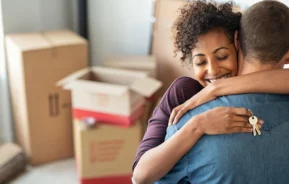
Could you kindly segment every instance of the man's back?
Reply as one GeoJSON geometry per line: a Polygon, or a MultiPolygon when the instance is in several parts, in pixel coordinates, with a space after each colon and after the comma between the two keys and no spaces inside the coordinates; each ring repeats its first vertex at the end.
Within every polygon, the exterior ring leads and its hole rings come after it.
{"type": "Polygon", "coordinates": [[[220,183],[224,184],[229,183],[239,184],[252,183],[289,183],[289,144],[287,143],[289,139],[289,95],[249,94],[251,95],[233,95],[219,98],[186,113],[181,119],[178,124],[172,126],[167,129],[167,135],[166,140],[170,137],[188,121],[193,116],[218,106],[225,106],[244,107],[253,111],[253,114],[265,121],[262,127],[262,136],[254,136],[249,133],[211,136],[207,135],[203,136],[197,143],[175,166],[165,177],[161,179],[158,183],[177,183],[180,179],[185,178],[192,183],[202,183],[211,184],[220,183]]]}

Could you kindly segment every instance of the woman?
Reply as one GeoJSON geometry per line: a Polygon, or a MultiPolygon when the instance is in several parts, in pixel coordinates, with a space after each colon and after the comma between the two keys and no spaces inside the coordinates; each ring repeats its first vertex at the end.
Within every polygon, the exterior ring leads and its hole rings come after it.
{"type": "MultiPolygon", "coordinates": [[[[177,133],[167,141],[163,142],[166,132],[167,125],[172,109],[183,103],[196,94],[204,87],[217,80],[237,75],[237,54],[233,43],[234,33],[238,28],[241,13],[232,13],[232,3],[226,3],[216,7],[216,5],[202,1],[196,1],[186,5],[181,9],[181,13],[175,25],[176,33],[176,38],[175,45],[178,51],[182,52],[182,61],[189,60],[189,64],[193,65],[195,76],[199,83],[188,77],[180,78],[173,83],[164,96],[160,104],[156,109],[153,116],[150,120],[147,131],[139,148],[134,165],[134,170],[133,177],[137,183],[150,183],[157,180],[166,174],[174,165],[198,140],[204,134],[225,134],[230,133],[253,132],[247,118],[252,115],[248,110],[241,108],[226,108],[222,107],[210,110],[200,115],[194,117],[177,133]],[[201,121],[203,126],[202,132],[199,132],[194,125],[201,121]]],[[[249,92],[255,92],[254,82],[247,78],[247,82],[251,82],[251,88],[243,88],[249,92]]],[[[269,92],[282,93],[280,89],[276,91],[263,86],[264,92],[269,92]]],[[[241,82],[237,85],[247,85],[247,83],[241,82]]],[[[265,72],[260,74],[262,76],[267,75],[265,72]]],[[[275,75],[279,71],[273,71],[275,75]]],[[[240,93],[238,90],[234,93],[240,93]]],[[[259,124],[263,124],[260,120],[259,124]]]]}

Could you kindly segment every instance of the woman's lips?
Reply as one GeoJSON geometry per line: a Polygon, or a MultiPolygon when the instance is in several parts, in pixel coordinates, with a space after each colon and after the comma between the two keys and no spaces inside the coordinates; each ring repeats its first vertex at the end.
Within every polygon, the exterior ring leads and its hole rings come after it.
{"type": "Polygon", "coordinates": [[[231,73],[228,73],[214,78],[205,79],[206,82],[211,83],[216,82],[218,80],[224,79],[232,76],[231,73]]]}

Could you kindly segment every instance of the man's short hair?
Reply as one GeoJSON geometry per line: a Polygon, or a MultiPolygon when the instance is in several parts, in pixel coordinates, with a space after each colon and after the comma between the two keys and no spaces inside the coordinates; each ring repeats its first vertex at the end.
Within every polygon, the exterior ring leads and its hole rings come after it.
{"type": "Polygon", "coordinates": [[[275,64],[279,62],[289,49],[289,8],[285,5],[279,2],[275,1],[262,1],[251,6],[243,15],[240,22],[239,39],[240,43],[240,47],[244,55],[245,60],[248,57],[257,59],[264,64],[275,64]]]}

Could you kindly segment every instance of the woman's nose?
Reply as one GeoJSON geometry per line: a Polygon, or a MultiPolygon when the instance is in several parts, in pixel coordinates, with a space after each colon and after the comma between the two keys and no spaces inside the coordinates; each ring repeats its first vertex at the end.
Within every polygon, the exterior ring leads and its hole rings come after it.
{"type": "Polygon", "coordinates": [[[219,66],[216,61],[210,61],[208,67],[207,71],[209,75],[213,76],[217,76],[219,72],[219,66]]]}

